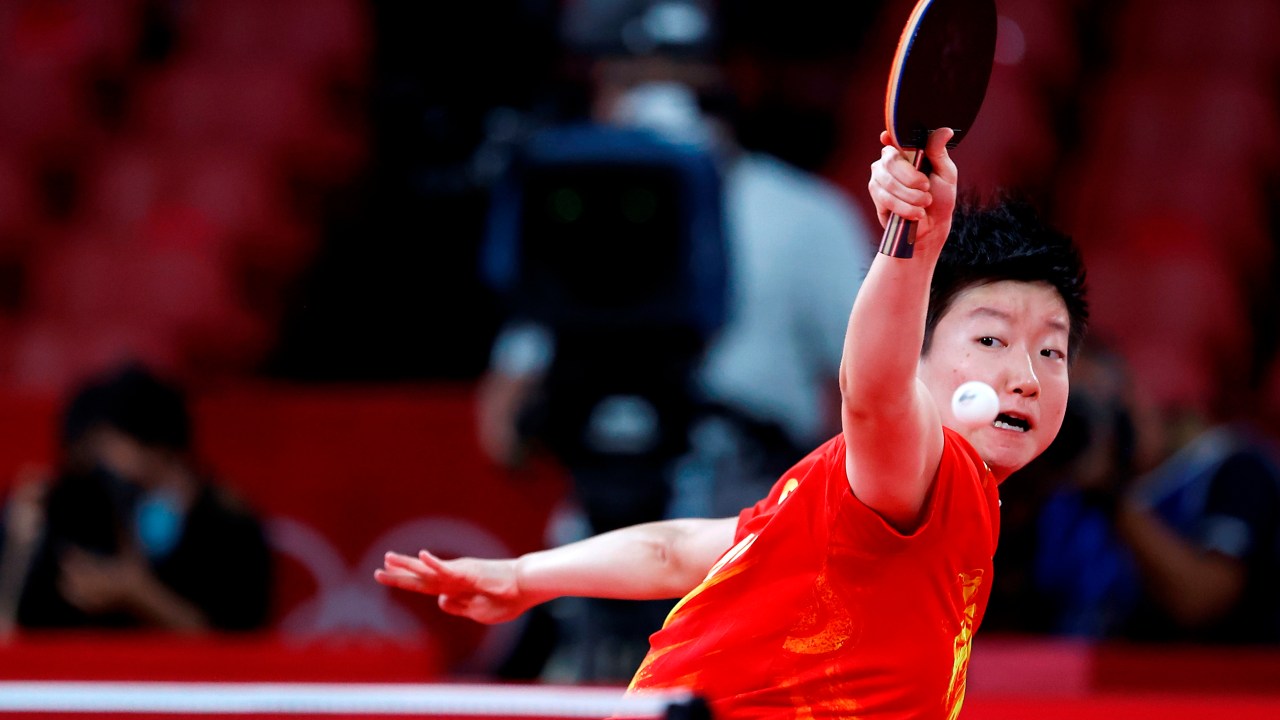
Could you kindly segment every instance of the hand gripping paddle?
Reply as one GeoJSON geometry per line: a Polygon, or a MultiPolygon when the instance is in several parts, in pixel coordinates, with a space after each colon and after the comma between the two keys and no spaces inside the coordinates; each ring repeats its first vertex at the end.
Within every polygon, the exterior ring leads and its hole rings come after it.
{"type": "MultiPolygon", "coordinates": [[[[885,121],[891,141],[915,167],[928,171],[923,152],[930,132],[948,126],[955,132],[947,147],[954,148],[971,127],[983,102],[993,63],[997,30],[997,18],[994,0],[919,0],[908,20],[899,41],[890,72],[886,94],[885,121]]],[[[907,258],[912,256],[915,223],[893,215],[887,224],[879,251],[894,257],[907,258]]]]}

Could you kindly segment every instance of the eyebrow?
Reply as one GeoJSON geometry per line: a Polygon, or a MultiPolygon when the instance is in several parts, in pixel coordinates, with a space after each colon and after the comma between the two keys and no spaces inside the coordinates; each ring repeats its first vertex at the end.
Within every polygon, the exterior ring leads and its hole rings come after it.
{"type": "MultiPolygon", "coordinates": [[[[986,306],[979,306],[970,312],[970,317],[991,317],[1008,322],[1013,322],[1013,315],[1006,311],[994,307],[986,306]]],[[[1069,324],[1057,318],[1051,318],[1045,324],[1052,329],[1066,333],[1070,332],[1069,324]]]]}

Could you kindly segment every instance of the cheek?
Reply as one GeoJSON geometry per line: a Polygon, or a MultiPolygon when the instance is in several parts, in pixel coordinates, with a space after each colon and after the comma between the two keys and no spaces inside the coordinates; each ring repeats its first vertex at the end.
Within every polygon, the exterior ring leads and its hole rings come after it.
{"type": "Polygon", "coordinates": [[[983,380],[991,384],[991,382],[983,373],[979,372],[982,368],[975,367],[975,355],[971,349],[966,349],[953,351],[950,362],[939,374],[945,378],[945,382],[953,389],[970,380],[983,380]]]}
{"type": "Polygon", "coordinates": [[[1068,390],[1064,382],[1060,391],[1053,393],[1053,401],[1042,406],[1044,411],[1040,420],[1043,428],[1047,431],[1046,435],[1051,439],[1057,436],[1063,423],[1067,406],[1068,390]]]}
{"type": "Polygon", "coordinates": [[[1042,427],[1045,431],[1044,435],[1045,439],[1044,445],[1045,449],[1056,438],[1061,428],[1064,417],[1064,413],[1060,412],[1053,416],[1042,418],[1042,427]]]}

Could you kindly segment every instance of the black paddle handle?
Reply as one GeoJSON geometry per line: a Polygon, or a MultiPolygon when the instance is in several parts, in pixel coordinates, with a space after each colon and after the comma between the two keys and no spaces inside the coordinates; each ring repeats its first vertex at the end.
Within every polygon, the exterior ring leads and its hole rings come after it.
{"type": "MultiPolygon", "coordinates": [[[[883,235],[879,251],[883,254],[898,258],[912,258],[915,236],[916,222],[907,220],[895,214],[891,214],[883,235]]],[[[930,169],[923,149],[908,149],[903,151],[906,158],[917,168],[928,174],[930,169]]]]}

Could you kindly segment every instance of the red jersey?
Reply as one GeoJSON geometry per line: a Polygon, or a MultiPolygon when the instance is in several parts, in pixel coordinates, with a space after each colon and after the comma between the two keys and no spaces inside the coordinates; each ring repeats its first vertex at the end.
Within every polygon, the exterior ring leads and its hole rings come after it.
{"type": "Polygon", "coordinates": [[[845,471],[845,441],[840,435],[821,446],[783,475],[765,499],[740,514],[734,546],[721,557],[703,582],[676,605],[661,630],[651,637],[651,649],[631,683],[631,692],[665,688],[689,688],[708,699],[716,718],[956,718],[963,700],[971,640],[982,619],[989,595],[999,522],[997,482],[970,445],[958,434],[944,427],[944,450],[920,528],[903,536],[852,494],[845,471]]]}

